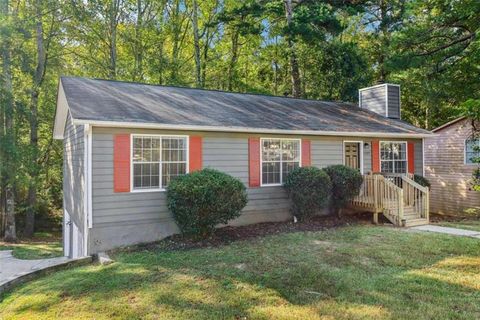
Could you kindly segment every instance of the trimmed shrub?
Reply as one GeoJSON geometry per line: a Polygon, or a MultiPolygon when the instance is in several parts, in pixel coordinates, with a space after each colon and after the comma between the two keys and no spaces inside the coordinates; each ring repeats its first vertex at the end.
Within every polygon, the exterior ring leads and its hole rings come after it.
{"type": "Polygon", "coordinates": [[[332,165],[324,169],[329,176],[331,180],[332,184],[332,203],[331,201],[332,208],[337,215],[339,215],[342,208],[346,206],[350,200],[358,194],[363,181],[363,177],[358,170],[342,165],[332,165]]]}
{"type": "Polygon", "coordinates": [[[229,221],[239,216],[241,211],[247,203],[247,198],[246,189],[241,181],[225,173],[209,168],[181,176],[176,179],[171,181],[167,189],[167,199],[168,207],[171,211],[182,233],[199,237],[205,237],[211,234],[214,230],[216,225],[221,224],[225,224],[229,221]]]}
{"type": "Polygon", "coordinates": [[[431,185],[428,179],[427,179],[423,176],[415,174],[414,175],[414,181],[422,186],[430,188],[431,186],[431,185]]]}
{"type": "Polygon", "coordinates": [[[292,202],[292,211],[295,216],[300,219],[304,219],[315,214],[321,209],[327,206],[330,196],[332,184],[329,177],[323,170],[313,167],[301,167],[292,171],[287,177],[284,186],[286,189],[292,202]]]}

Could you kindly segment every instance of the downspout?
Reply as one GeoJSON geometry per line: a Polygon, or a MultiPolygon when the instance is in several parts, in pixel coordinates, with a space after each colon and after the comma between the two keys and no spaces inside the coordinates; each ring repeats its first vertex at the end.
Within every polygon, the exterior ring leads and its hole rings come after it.
{"type": "Polygon", "coordinates": [[[425,145],[425,138],[422,138],[422,176],[425,177],[425,149],[424,151],[425,145]]]}
{"type": "Polygon", "coordinates": [[[88,124],[84,124],[84,183],[85,181],[84,190],[84,235],[83,237],[84,241],[83,256],[88,256],[89,230],[92,226],[91,201],[91,150],[92,136],[91,131],[92,127],[88,124]]]}

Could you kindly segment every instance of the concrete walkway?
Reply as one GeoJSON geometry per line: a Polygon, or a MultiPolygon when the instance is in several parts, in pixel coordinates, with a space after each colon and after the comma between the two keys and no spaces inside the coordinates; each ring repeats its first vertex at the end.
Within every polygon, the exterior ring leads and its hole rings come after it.
{"type": "Polygon", "coordinates": [[[26,281],[43,272],[46,271],[65,266],[76,264],[82,264],[91,262],[92,258],[91,257],[76,259],[71,259],[67,257],[60,257],[48,259],[30,260],[26,260],[18,259],[12,256],[12,250],[6,250],[4,251],[0,251],[0,293],[8,288],[26,281]]]}
{"type": "Polygon", "coordinates": [[[444,227],[435,225],[421,225],[423,226],[418,226],[409,228],[410,230],[414,230],[432,232],[440,233],[458,236],[471,237],[480,239],[480,232],[462,229],[448,227],[444,227]]]}

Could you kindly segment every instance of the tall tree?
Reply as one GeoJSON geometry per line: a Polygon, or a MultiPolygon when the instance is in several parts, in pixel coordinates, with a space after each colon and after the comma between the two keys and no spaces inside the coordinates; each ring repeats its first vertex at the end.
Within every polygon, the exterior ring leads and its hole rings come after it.
{"type": "Polygon", "coordinates": [[[200,42],[200,38],[198,22],[198,12],[199,10],[197,1],[193,0],[192,15],[193,38],[194,38],[193,44],[194,48],[195,66],[195,82],[197,87],[201,87],[202,83],[201,76],[201,61],[200,42]]]}
{"type": "Polygon", "coordinates": [[[0,188],[0,214],[6,214],[4,239],[8,242],[12,242],[16,241],[15,204],[14,190],[15,168],[15,157],[14,118],[14,108],[11,63],[11,35],[9,0],[0,0],[1,32],[0,49],[2,62],[2,72],[0,96],[0,188]]]}
{"type": "Polygon", "coordinates": [[[245,1],[240,6],[236,5],[230,8],[226,8],[219,16],[219,21],[225,24],[225,37],[229,40],[230,48],[227,70],[227,88],[230,92],[235,89],[239,80],[237,66],[241,48],[244,44],[242,39],[250,35],[259,35],[262,30],[261,22],[260,18],[262,14],[262,9],[258,2],[254,1],[245,1]]]}
{"type": "MultiPolygon", "coordinates": [[[[301,86],[301,82],[298,62],[295,45],[294,38],[294,34],[291,32],[287,32],[286,36],[288,48],[288,53],[290,61],[291,74],[292,88],[292,93],[293,97],[299,97],[302,95],[301,86]]],[[[284,0],[285,11],[287,30],[292,29],[293,19],[293,15],[294,7],[291,0],[284,0]]]]}
{"type": "Polygon", "coordinates": [[[36,64],[33,76],[33,84],[31,90],[30,115],[30,140],[31,156],[30,181],[28,191],[28,206],[26,214],[26,221],[24,233],[26,237],[32,237],[34,232],[35,218],[35,214],[37,202],[37,182],[39,171],[39,167],[38,158],[39,154],[38,133],[38,106],[41,87],[45,74],[46,61],[47,59],[44,40],[43,13],[42,0],[34,0],[34,7],[35,30],[36,48],[36,64]]]}
{"type": "Polygon", "coordinates": [[[406,0],[367,0],[364,6],[364,13],[362,23],[371,31],[367,49],[373,59],[372,63],[376,65],[376,80],[381,83],[386,82],[390,71],[388,67],[389,60],[393,52],[391,43],[394,33],[402,28],[404,20],[406,16],[406,0]]]}

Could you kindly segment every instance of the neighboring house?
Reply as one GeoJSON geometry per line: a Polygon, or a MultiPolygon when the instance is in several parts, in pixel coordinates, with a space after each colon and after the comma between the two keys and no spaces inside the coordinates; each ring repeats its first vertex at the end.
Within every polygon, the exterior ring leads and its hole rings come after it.
{"type": "Polygon", "coordinates": [[[62,77],[60,81],[54,130],[54,138],[64,140],[64,244],[66,256],[82,256],[124,245],[154,241],[179,231],[167,207],[165,189],[173,177],[206,167],[218,169],[240,179],[247,187],[249,201],[242,213],[231,225],[240,225],[269,221],[283,221],[290,218],[290,203],[282,185],[287,173],[299,166],[323,167],[335,164],[346,164],[358,169],[365,174],[373,171],[402,174],[411,173],[423,174],[423,140],[431,133],[400,120],[400,88],[395,85],[380,85],[360,91],[361,108],[352,104],[186,88],[148,85],[124,82],[68,77],[62,77]]]}
{"type": "Polygon", "coordinates": [[[472,191],[470,183],[473,171],[477,164],[473,163],[472,159],[475,155],[473,145],[480,145],[480,139],[471,139],[472,127],[471,120],[465,117],[461,117],[433,130],[435,135],[425,140],[425,159],[426,177],[431,183],[431,212],[456,215],[471,212],[480,212],[480,192],[472,191]]]}

